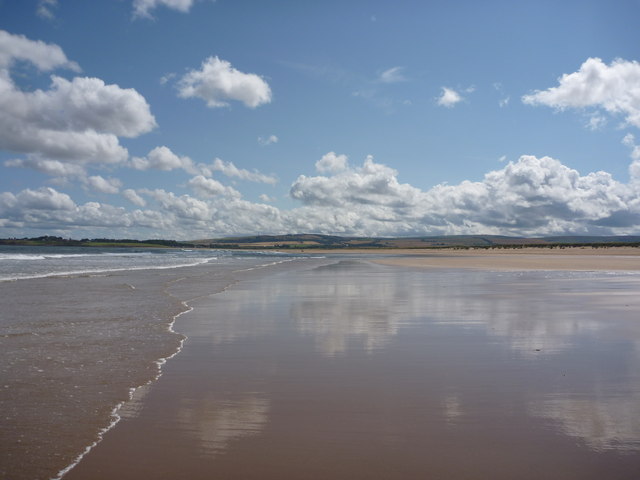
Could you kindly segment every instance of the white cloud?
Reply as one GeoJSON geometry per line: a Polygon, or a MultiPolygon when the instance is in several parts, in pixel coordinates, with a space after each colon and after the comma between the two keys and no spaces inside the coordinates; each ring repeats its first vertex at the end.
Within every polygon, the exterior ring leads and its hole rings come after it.
{"type": "Polygon", "coordinates": [[[439,185],[427,191],[422,191],[408,184],[398,183],[396,171],[369,158],[359,168],[349,168],[334,175],[313,177],[300,176],[292,186],[290,195],[306,205],[303,209],[307,228],[316,222],[329,232],[346,232],[369,235],[437,233],[494,233],[535,235],[574,232],[624,232],[640,226],[640,205],[637,192],[629,186],[616,181],[607,172],[595,172],[584,176],[549,157],[522,156],[517,162],[509,162],[504,168],[488,173],[481,182],[465,181],[458,185],[439,185]]]}
{"type": "Polygon", "coordinates": [[[122,192],[122,196],[129,201],[135,205],[140,207],[144,207],[146,205],[146,201],[139,195],[138,195],[136,191],[132,189],[127,189],[122,192]]]}
{"type": "Polygon", "coordinates": [[[117,136],[135,137],[155,127],[155,121],[144,98],[134,90],[122,89],[114,85],[105,85],[100,79],[76,77],[72,82],[53,75],[51,89],[46,91],[23,92],[15,88],[7,74],[0,73],[0,147],[10,151],[35,155],[40,157],[84,163],[116,163],[124,161],[128,155],[126,149],[119,144],[117,136]]]}
{"type": "Polygon", "coordinates": [[[202,200],[196,199],[188,195],[177,196],[173,193],[160,189],[150,190],[144,189],[140,191],[155,199],[166,212],[191,221],[206,221],[210,219],[213,211],[208,203],[202,200]]]}
{"type": "Polygon", "coordinates": [[[56,68],[66,68],[76,71],[80,71],[80,67],[74,62],[68,60],[62,49],[57,45],[31,40],[22,35],[15,35],[0,29],[0,69],[5,69],[10,67],[15,60],[27,61],[33,64],[41,71],[50,71],[56,68]]]}
{"type": "Polygon", "coordinates": [[[46,211],[51,210],[63,210],[67,211],[72,210],[77,206],[67,194],[61,193],[50,187],[43,187],[37,190],[26,189],[20,192],[16,195],[6,192],[0,197],[0,212],[10,210],[18,210],[22,212],[28,212],[42,210],[46,211]]]}
{"type": "Polygon", "coordinates": [[[261,137],[263,136],[258,137],[258,142],[260,145],[265,146],[277,143],[280,139],[275,135],[271,135],[267,137],[261,137]]]}
{"type": "Polygon", "coordinates": [[[42,173],[56,177],[68,179],[75,178],[84,178],[86,175],[86,169],[82,165],[67,163],[56,160],[47,159],[30,156],[23,159],[11,159],[4,162],[4,165],[8,167],[16,167],[33,169],[42,173]]]}
{"type": "Polygon", "coordinates": [[[623,139],[623,144],[631,149],[631,157],[633,161],[629,167],[629,172],[632,182],[636,184],[640,185],[640,146],[635,144],[635,138],[633,134],[629,133],[623,139]]]}
{"type": "Polygon", "coordinates": [[[91,176],[86,179],[86,185],[87,189],[100,193],[113,194],[119,193],[119,190],[122,185],[122,183],[119,179],[113,178],[106,179],[101,176],[91,176]]]}
{"type": "Polygon", "coordinates": [[[133,3],[134,13],[134,17],[141,17],[152,18],[151,11],[159,6],[163,6],[184,13],[188,12],[194,3],[194,0],[134,0],[133,3]]]}
{"type": "Polygon", "coordinates": [[[136,170],[144,170],[155,169],[164,171],[168,171],[176,169],[182,169],[193,174],[198,172],[193,162],[188,156],[178,156],[166,146],[159,146],[151,150],[146,157],[132,157],[131,164],[136,170]]]}
{"type": "MultiPolygon", "coordinates": [[[[96,235],[95,231],[105,227],[111,236],[129,236],[136,232],[141,237],[201,238],[252,233],[314,232],[331,234],[387,236],[396,235],[475,234],[535,235],[556,234],[615,234],[636,233],[640,227],[640,154],[632,134],[622,140],[630,148],[633,160],[630,183],[619,182],[606,172],[595,172],[584,175],[549,157],[523,156],[488,173],[478,181],[464,181],[456,185],[440,185],[424,190],[399,180],[397,171],[368,157],[359,166],[349,166],[346,156],[330,152],[317,162],[319,174],[315,176],[299,176],[291,186],[290,195],[302,205],[286,211],[267,204],[272,198],[260,196],[261,204],[243,200],[238,191],[202,174],[195,175],[186,184],[196,195],[181,195],[161,189],[126,189],[120,194],[138,208],[132,211],[102,203],[76,204],[68,194],[49,188],[0,193],[0,223],[7,235],[53,229],[78,232],[77,236],[96,235]]],[[[101,192],[116,193],[122,188],[117,179],[92,176],[81,180],[101,192]]],[[[220,162],[227,170],[231,164],[220,162]]]]}
{"type": "Polygon", "coordinates": [[[266,175],[256,171],[249,171],[245,169],[239,169],[231,162],[225,162],[218,158],[216,158],[213,163],[207,167],[209,169],[213,171],[218,171],[229,177],[239,178],[240,179],[260,183],[273,184],[277,184],[277,178],[272,175],[266,175]]]}
{"type": "Polygon", "coordinates": [[[261,194],[259,197],[260,201],[267,203],[272,203],[276,201],[277,200],[273,197],[268,196],[270,195],[265,194],[261,194]]]}
{"type": "Polygon", "coordinates": [[[628,147],[632,148],[632,150],[631,157],[635,160],[640,160],[640,146],[636,145],[635,142],[635,137],[633,134],[629,133],[623,138],[623,144],[628,147]]]}
{"type": "Polygon", "coordinates": [[[325,173],[336,173],[342,171],[346,169],[348,165],[348,157],[345,155],[336,155],[335,152],[329,152],[323,156],[320,160],[316,162],[315,166],[318,172],[325,173]]]}
{"type": "Polygon", "coordinates": [[[438,105],[450,108],[454,106],[463,100],[462,96],[456,91],[450,88],[446,87],[442,87],[442,93],[440,97],[438,97],[437,102],[438,105]]]}
{"type": "Polygon", "coordinates": [[[30,40],[23,36],[12,35],[0,30],[0,148],[10,151],[27,155],[21,166],[34,166],[41,171],[61,170],[61,162],[81,165],[92,163],[117,163],[125,161],[128,156],[127,150],[119,144],[118,136],[135,137],[152,130],[157,124],[145,99],[133,89],[123,89],[116,85],[106,85],[102,80],[95,78],[77,77],[70,81],[55,75],[51,76],[51,85],[48,90],[22,91],[14,85],[9,71],[15,60],[29,61],[42,71],[62,67],[78,70],[77,65],[67,59],[60,47],[30,40]]]}
{"type": "Polygon", "coordinates": [[[77,77],[70,81],[57,76],[52,76],[51,89],[46,91],[23,92],[16,89],[6,78],[2,79],[0,99],[6,112],[21,120],[29,127],[43,130],[79,132],[94,131],[126,137],[136,137],[155,128],[156,122],[145,99],[135,89],[123,89],[116,85],[107,85],[101,80],[97,78],[77,77]]]}
{"type": "Polygon", "coordinates": [[[404,67],[397,66],[384,71],[380,75],[378,80],[383,83],[397,83],[407,81],[403,74],[404,67]]]}
{"type": "Polygon", "coordinates": [[[185,98],[199,97],[206,102],[209,107],[213,108],[227,106],[229,101],[234,100],[243,102],[247,107],[253,108],[271,101],[271,91],[269,85],[260,76],[250,73],[244,73],[232,67],[228,61],[222,60],[217,57],[208,57],[203,63],[200,70],[192,70],[183,76],[178,83],[179,96],[185,98]]]}
{"type": "Polygon", "coordinates": [[[640,65],[637,61],[615,60],[608,66],[600,58],[588,58],[581,66],[578,71],[570,74],[564,74],[559,80],[559,85],[543,91],[537,91],[521,98],[524,103],[532,105],[544,105],[560,109],[593,107],[614,115],[623,115],[627,124],[640,127],[640,65]]]}
{"type": "Polygon", "coordinates": [[[205,197],[210,197],[219,195],[237,198],[241,197],[240,193],[232,187],[226,186],[214,179],[210,178],[205,178],[201,174],[190,179],[187,185],[200,196],[205,197]]]}
{"type": "Polygon", "coordinates": [[[606,117],[598,114],[594,114],[590,116],[586,126],[593,131],[602,129],[606,125],[607,121],[606,117]]]}
{"type": "MultiPolygon", "coordinates": [[[[291,188],[290,195],[294,198],[310,205],[353,208],[360,206],[378,206],[380,215],[386,217],[391,217],[393,212],[399,213],[403,209],[413,204],[419,195],[419,190],[407,184],[401,184],[396,180],[397,172],[387,166],[375,163],[370,156],[365,159],[362,167],[343,169],[331,177],[320,176],[314,177],[299,176],[291,188]]],[[[331,163],[336,155],[331,152],[318,162],[322,168],[331,163]],[[327,164],[323,163],[323,159],[331,159],[327,164]]],[[[338,163],[346,162],[346,157],[342,156],[338,163]]]]}
{"type": "Polygon", "coordinates": [[[36,14],[42,18],[49,20],[55,19],[55,15],[53,10],[58,7],[58,0],[39,0],[37,5],[36,14]]]}

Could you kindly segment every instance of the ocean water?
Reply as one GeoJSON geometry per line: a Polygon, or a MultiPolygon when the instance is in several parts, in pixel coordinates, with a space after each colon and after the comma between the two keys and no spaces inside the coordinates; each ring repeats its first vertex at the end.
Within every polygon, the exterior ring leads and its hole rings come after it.
{"type": "Polygon", "coordinates": [[[253,252],[222,250],[196,249],[134,248],[61,247],[45,246],[8,246],[0,245],[0,281],[40,278],[54,276],[63,276],[149,269],[170,269],[179,267],[192,266],[212,262],[219,264],[236,263],[260,261],[271,258],[275,260],[296,256],[278,252],[253,252]]]}
{"type": "Polygon", "coordinates": [[[195,297],[219,293],[237,281],[237,275],[302,260],[299,256],[275,253],[212,250],[116,248],[31,247],[1,246],[0,251],[0,409],[2,421],[0,432],[0,478],[14,480],[59,478],[119,420],[119,409],[137,389],[157,379],[166,360],[181,350],[186,337],[173,329],[176,318],[190,310],[186,302],[195,297]]]}

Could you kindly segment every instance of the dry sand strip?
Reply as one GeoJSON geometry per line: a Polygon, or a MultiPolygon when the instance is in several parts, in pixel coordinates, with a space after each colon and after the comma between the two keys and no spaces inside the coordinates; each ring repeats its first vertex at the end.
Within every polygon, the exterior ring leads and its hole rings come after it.
{"type": "Polygon", "coordinates": [[[632,247],[609,247],[605,248],[579,247],[557,249],[528,247],[519,249],[470,249],[466,250],[444,249],[440,250],[368,249],[352,249],[317,251],[312,251],[317,253],[381,254],[385,257],[374,259],[376,263],[399,266],[435,268],[467,268],[497,270],[557,270],[580,271],[640,271],[640,248],[632,247]]]}

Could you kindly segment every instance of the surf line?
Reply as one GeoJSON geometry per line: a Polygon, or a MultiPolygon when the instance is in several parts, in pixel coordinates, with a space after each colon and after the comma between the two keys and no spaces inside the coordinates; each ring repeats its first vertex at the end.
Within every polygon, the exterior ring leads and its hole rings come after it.
{"type": "Polygon", "coordinates": [[[158,380],[162,374],[162,367],[169,360],[182,351],[184,344],[188,337],[185,335],[177,332],[173,329],[177,319],[182,315],[190,312],[194,309],[183,301],[181,303],[185,310],[173,316],[172,320],[168,325],[167,330],[170,332],[180,336],[179,345],[175,352],[168,356],[154,361],[157,367],[157,374],[152,378],[143,384],[130,388],[128,394],[128,399],[120,402],[113,408],[110,414],[110,421],[108,425],[99,430],[95,441],[89,445],[67,466],[58,472],[51,480],[60,480],[70,471],[95,447],[101,442],[105,434],[114,427],[122,418],[119,412],[125,404],[133,399],[135,392],[141,388],[151,384],[158,380]]]}

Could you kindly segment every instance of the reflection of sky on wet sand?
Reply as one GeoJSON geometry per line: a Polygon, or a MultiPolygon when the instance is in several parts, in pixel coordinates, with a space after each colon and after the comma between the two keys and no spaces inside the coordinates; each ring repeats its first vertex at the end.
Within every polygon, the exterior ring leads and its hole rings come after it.
{"type": "MultiPolygon", "coordinates": [[[[160,381],[122,412],[129,422],[160,422],[180,440],[163,439],[184,463],[198,465],[195,478],[436,478],[575,478],[600,480],[612,465],[623,464],[623,478],[640,468],[640,330],[635,313],[640,309],[638,277],[615,277],[597,273],[537,272],[499,272],[397,268],[341,258],[320,267],[310,266],[241,281],[220,295],[205,296],[191,303],[194,312],[181,317],[175,328],[189,337],[182,352],[169,362],[160,381]],[[154,415],[149,406],[155,404],[161,413],[154,415]],[[309,458],[318,470],[309,471],[309,458]]],[[[184,468],[168,457],[162,469],[184,468]]],[[[156,449],[149,456],[149,462],[156,462],[156,449]]]]}
{"type": "Polygon", "coordinates": [[[534,355],[556,353],[570,347],[577,336],[601,329],[603,321],[609,319],[609,312],[623,304],[637,301],[635,291],[628,288],[619,294],[618,303],[606,305],[609,291],[593,291],[593,281],[588,277],[571,278],[559,273],[504,273],[449,271],[434,271],[430,273],[400,270],[391,279],[389,273],[364,264],[356,267],[341,264],[314,270],[310,281],[285,286],[274,284],[263,293],[270,296],[287,293],[295,299],[290,313],[301,332],[314,337],[318,350],[328,355],[346,352],[351,341],[354,347],[360,345],[369,350],[384,346],[400,327],[423,323],[453,325],[465,328],[482,328],[492,335],[503,337],[519,354],[534,355]],[[593,311],[596,302],[600,302],[598,309],[606,314],[604,318],[593,311]]]}
{"type": "MultiPolygon", "coordinates": [[[[583,338],[607,341],[619,330],[624,335],[635,332],[635,337],[628,338],[631,354],[616,358],[616,362],[630,362],[626,369],[640,364],[640,357],[634,347],[640,337],[638,327],[628,322],[639,305],[638,278],[611,279],[602,274],[577,274],[552,272],[507,273],[435,271],[430,273],[398,271],[393,281],[384,273],[362,266],[355,271],[334,266],[314,271],[315,277],[309,283],[299,282],[291,287],[295,292],[291,314],[301,334],[313,336],[318,351],[329,356],[344,353],[350,348],[362,348],[368,351],[384,347],[402,327],[411,327],[425,322],[431,325],[451,325],[465,329],[479,329],[506,342],[522,359],[536,362],[551,355],[558,356],[558,367],[562,368],[562,353],[584,347],[583,338]]],[[[618,385],[619,377],[611,378],[611,385],[600,379],[597,387],[589,385],[609,372],[590,371],[586,361],[580,374],[593,390],[576,398],[569,392],[553,392],[530,402],[528,409],[532,415],[549,419],[559,423],[566,434],[580,438],[593,449],[612,448],[640,450],[640,383],[618,385]]],[[[448,393],[442,396],[443,415],[450,422],[463,415],[461,395],[448,393]]],[[[623,378],[623,382],[637,382],[637,377],[623,378]]]]}
{"type": "Polygon", "coordinates": [[[181,424],[193,426],[188,430],[198,440],[203,451],[210,455],[215,455],[221,453],[235,440],[259,433],[267,422],[269,410],[269,400],[262,395],[255,393],[241,395],[239,398],[230,398],[218,395],[210,394],[196,400],[183,400],[179,408],[178,415],[181,424]]]}
{"type": "Polygon", "coordinates": [[[640,390],[632,395],[617,395],[612,392],[594,392],[588,395],[577,395],[568,393],[547,395],[543,399],[536,402],[531,402],[530,414],[556,422],[565,434],[582,440],[590,448],[596,451],[610,450],[640,451],[640,390]]]}

